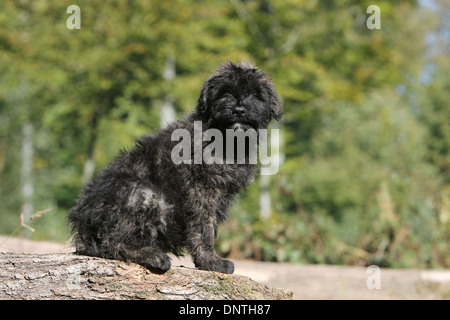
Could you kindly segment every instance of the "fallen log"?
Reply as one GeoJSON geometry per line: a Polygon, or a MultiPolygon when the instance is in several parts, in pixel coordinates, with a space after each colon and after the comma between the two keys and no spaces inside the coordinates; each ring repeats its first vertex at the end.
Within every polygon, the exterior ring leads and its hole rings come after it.
{"type": "Polygon", "coordinates": [[[274,289],[258,283],[245,276],[237,275],[228,275],[210,271],[203,271],[191,268],[181,267],[173,267],[164,274],[155,274],[141,266],[136,264],[66,253],[48,254],[0,253],[0,299],[24,299],[28,300],[47,299],[93,299],[122,300],[126,299],[203,300],[256,299],[261,300],[292,299],[292,292],[282,289],[274,289]]]}

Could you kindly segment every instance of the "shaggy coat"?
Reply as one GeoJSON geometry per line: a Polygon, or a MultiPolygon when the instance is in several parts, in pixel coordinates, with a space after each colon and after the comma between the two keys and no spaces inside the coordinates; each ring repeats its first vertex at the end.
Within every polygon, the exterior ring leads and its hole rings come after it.
{"type": "Polygon", "coordinates": [[[123,150],[115,160],[84,186],[82,193],[67,218],[74,234],[74,243],[78,254],[135,262],[157,272],[166,272],[170,267],[169,251],[179,256],[185,247],[192,256],[197,268],[233,274],[234,268],[233,262],[221,258],[214,252],[214,239],[217,234],[218,224],[227,218],[227,211],[235,195],[253,181],[255,164],[205,164],[174,164],[171,157],[172,150],[180,142],[171,140],[174,129],[185,129],[189,131],[194,146],[194,121],[201,121],[203,130],[214,128],[223,132],[227,129],[265,129],[272,118],[281,119],[282,108],[273,84],[266,74],[247,64],[237,65],[229,62],[220,66],[205,82],[200,94],[195,112],[189,115],[183,120],[170,124],[156,135],[148,135],[140,138],[130,150],[123,150]]]}

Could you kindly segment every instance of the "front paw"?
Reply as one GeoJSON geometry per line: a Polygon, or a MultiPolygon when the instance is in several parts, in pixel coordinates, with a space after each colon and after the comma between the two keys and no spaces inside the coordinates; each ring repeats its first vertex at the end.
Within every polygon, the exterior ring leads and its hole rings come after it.
{"type": "Polygon", "coordinates": [[[200,263],[196,263],[196,267],[202,270],[214,271],[228,274],[232,274],[234,271],[234,263],[228,260],[220,258],[221,257],[217,257],[211,260],[203,261],[200,263]]]}

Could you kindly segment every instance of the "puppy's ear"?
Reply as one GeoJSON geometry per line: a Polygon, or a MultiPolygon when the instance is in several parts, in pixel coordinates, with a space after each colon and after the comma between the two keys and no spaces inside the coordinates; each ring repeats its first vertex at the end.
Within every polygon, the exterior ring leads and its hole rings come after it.
{"type": "Polygon", "coordinates": [[[198,99],[197,106],[197,113],[200,114],[206,114],[209,108],[209,103],[208,103],[210,92],[214,87],[214,77],[209,77],[205,82],[201,90],[200,95],[198,99]]]}
{"type": "Polygon", "coordinates": [[[200,114],[205,114],[208,108],[207,105],[207,90],[206,86],[202,86],[204,87],[201,89],[200,95],[198,99],[197,106],[197,113],[200,114]]]}
{"type": "Polygon", "coordinates": [[[274,119],[278,121],[282,118],[283,114],[283,108],[278,95],[275,88],[274,84],[270,81],[269,80],[266,84],[268,96],[268,101],[270,105],[271,111],[271,115],[274,119]]]}

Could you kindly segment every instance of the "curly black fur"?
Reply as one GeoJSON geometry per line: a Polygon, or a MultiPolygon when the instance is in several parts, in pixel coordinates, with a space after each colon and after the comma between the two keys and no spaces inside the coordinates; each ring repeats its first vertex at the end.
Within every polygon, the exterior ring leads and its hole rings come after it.
{"type": "Polygon", "coordinates": [[[229,128],[242,128],[265,129],[272,118],[281,119],[282,108],[273,84],[266,74],[247,64],[238,65],[229,62],[220,66],[206,81],[202,89],[195,112],[180,121],[171,124],[154,136],[148,135],[140,138],[131,150],[121,151],[120,155],[91,181],[84,186],[82,194],[68,216],[74,235],[74,243],[78,254],[135,262],[155,271],[164,272],[171,266],[167,251],[179,255],[184,247],[193,257],[196,266],[201,269],[233,274],[234,266],[232,262],[221,258],[214,252],[214,241],[219,223],[227,218],[227,210],[234,196],[253,181],[255,164],[174,164],[171,158],[171,151],[178,141],[171,141],[171,134],[176,129],[188,129],[193,140],[194,121],[201,121],[203,131],[212,128],[223,131],[229,128]]]}

